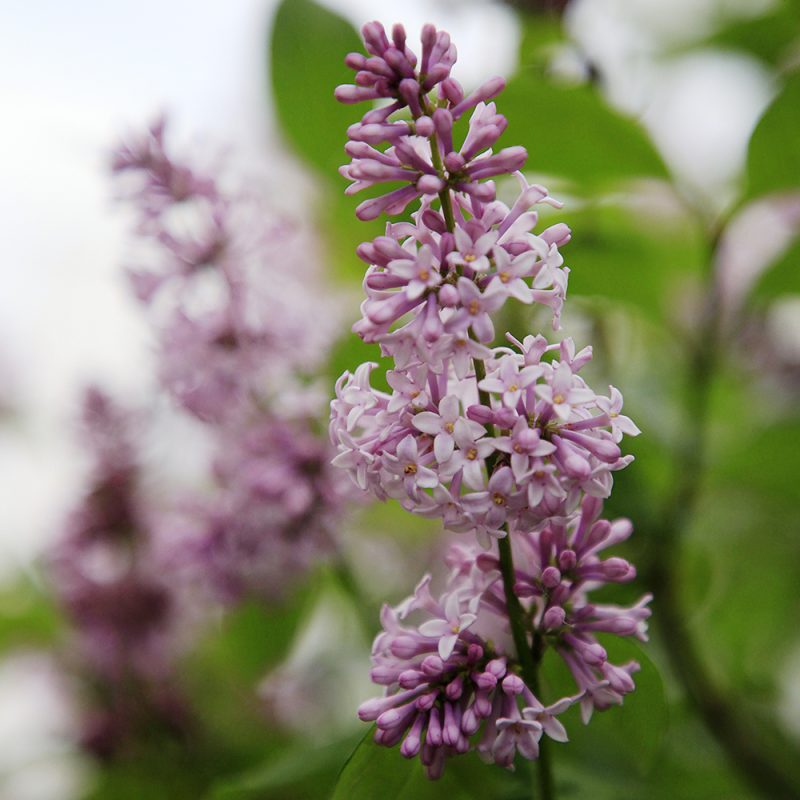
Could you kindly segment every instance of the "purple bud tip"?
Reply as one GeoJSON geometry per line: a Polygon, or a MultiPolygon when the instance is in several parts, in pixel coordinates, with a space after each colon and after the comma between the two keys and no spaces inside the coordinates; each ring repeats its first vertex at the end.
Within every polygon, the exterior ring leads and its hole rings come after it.
{"type": "Polygon", "coordinates": [[[509,674],[502,680],[502,688],[505,693],[509,695],[517,695],[521,694],[525,687],[524,683],[520,677],[514,674],[509,674]]]}
{"type": "Polygon", "coordinates": [[[416,182],[416,187],[422,194],[437,194],[445,188],[446,184],[444,180],[434,175],[424,175],[416,182]]]}
{"type": "Polygon", "coordinates": [[[440,304],[445,307],[454,307],[458,305],[460,301],[460,297],[456,288],[451,284],[446,284],[439,289],[438,297],[440,304]]]}
{"type": "Polygon", "coordinates": [[[543,584],[546,588],[551,589],[555,588],[561,582],[561,574],[559,570],[553,566],[549,566],[543,570],[541,578],[543,584]]]}
{"type": "Polygon", "coordinates": [[[435,128],[434,127],[433,120],[427,116],[423,116],[416,120],[415,126],[417,135],[425,137],[430,137],[433,133],[435,128]]]}
{"type": "Polygon", "coordinates": [[[563,625],[566,618],[566,612],[561,606],[553,606],[546,611],[543,618],[543,624],[546,629],[554,629],[559,628],[563,625]]]}

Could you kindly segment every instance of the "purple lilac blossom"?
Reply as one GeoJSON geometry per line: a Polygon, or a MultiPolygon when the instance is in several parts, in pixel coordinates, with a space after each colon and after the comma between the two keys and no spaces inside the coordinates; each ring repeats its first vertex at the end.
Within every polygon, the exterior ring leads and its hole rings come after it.
{"type": "Polygon", "coordinates": [[[158,121],[146,133],[117,149],[112,162],[120,194],[131,206],[136,217],[134,267],[128,268],[134,290],[146,307],[157,333],[160,382],[178,406],[206,424],[216,443],[210,478],[212,492],[186,497],[159,521],[159,535],[171,564],[212,587],[228,603],[250,593],[272,602],[315,564],[332,554],[345,503],[355,493],[340,471],[330,468],[331,447],[319,431],[326,398],[313,379],[326,360],[339,325],[338,299],[325,285],[316,240],[307,226],[274,210],[255,187],[237,188],[225,170],[201,170],[172,156],[167,147],[164,121],[158,121]]]}
{"type": "Polygon", "coordinates": [[[558,741],[567,741],[567,732],[557,718],[573,704],[580,704],[583,720],[588,723],[593,711],[619,704],[635,688],[631,676],[640,667],[634,662],[613,665],[595,636],[600,633],[630,636],[646,642],[649,594],[631,607],[592,603],[587,590],[602,583],[625,583],[634,578],[635,570],[624,558],[599,558],[601,550],[625,540],[633,530],[628,520],[599,520],[603,502],[586,495],[580,510],[566,518],[554,517],[531,530],[514,534],[513,544],[516,567],[516,591],[530,620],[529,645],[546,642],[563,660],[576,685],[576,693],[548,705],[521,678],[508,623],[505,597],[498,558],[473,543],[453,543],[446,558],[450,571],[444,591],[437,599],[430,591],[431,576],[426,575],[411,596],[396,607],[384,606],[381,616],[382,629],[373,645],[372,681],[385,687],[385,696],[365,701],[358,711],[361,720],[377,722],[376,742],[389,746],[402,742],[400,752],[407,758],[419,756],[430,777],[439,777],[448,757],[475,748],[486,760],[511,767],[515,752],[530,760],[538,757],[538,743],[544,733],[558,741]],[[414,625],[408,620],[414,616],[422,621],[414,625]]]}
{"type": "Polygon", "coordinates": [[[190,721],[189,710],[178,685],[174,664],[184,638],[179,633],[185,622],[175,585],[162,579],[164,571],[154,548],[148,507],[141,497],[138,454],[132,443],[136,425],[133,417],[116,406],[107,395],[95,388],[86,392],[83,408],[84,436],[94,462],[86,496],[68,518],[63,537],[51,554],[49,566],[58,599],[72,625],[70,660],[86,684],[88,699],[82,738],[85,748],[105,759],[157,729],[180,735],[190,721]]]}
{"type": "Polygon", "coordinates": [[[622,393],[610,386],[608,396],[596,393],[579,373],[592,357],[591,346],[578,350],[570,337],[553,344],[537,333],[498,346],[493,318],[508,300],[547,307],[558,331],[569,272],[559,251],[572,235],[561,222],[536,233],[539,204],[561,207],[542,186],[529,184],[520,171],[527,154],[519,146],[492,152],[507,123],[492,101],[505,84],[495,77],[468,96],[448,74],[455,56],[447,35],[425,26],[421,61],[408,51],[403,26],[394,26],[391,43],[378,22],[362,29],[371,60],[351,53],[346,62],[357,70],[356,86],[339,87],[336,97],[345,102],[383,98],[394,102],[369,112],[348,131],[351,162],[340,171],[351,181],[348,193],[391,181],[405,184],[362,203],[355,212],[362,219],[403,212],[414,200],[420,203],[409,221],[388,222],[385,234],[359,246],[357,254],[367,264],[361,317],[352,330],[394,361],[386,377],[392,392],[374,390],[369,379],[378,364],[367,362],[339,377],[331,407],[330,437],[338,452],[333,463],[349,472],[358,487],[380,499],[395,498],[411,513],[441,518],[447,530],[475,535],[449,552],[451,572],[444,593],[436,600],[425,577],[413,596],[396,608],[384,607],[374,648],[372,677],[387,693],[360,706],[359,717],[377,724],[376,742],[390,747],[399,743],[403,757],[419,756],[431,778],[439,777],[447,757],[475,748],[489,760],[511,768],[516,754],[536,760],[542,735],[565,742],[567,733],[557,717],[578,702],[584,719],[621,701],[633,688],[637,663],[611,664],[595,633],[646,638],[649,594],[630,608],[591,602],[590,592],[604,585],[632,581],[636,570],[622,558],[599,559],[598,552],[631,536],[631,522],[600,520],[603,502],[611,493],[613,474],[633,461],[619,448],[623,435],[638,435],[639,429],[622,411],[622,393]],[[521,676],[533,680],[544,650],[550,648],[560,656],[574,680],[576,694],[547,703],[521,676]],[[510,207],[497,199],[492,176],[515,173],[520,193],[510,207]],[[435,41],[447,64],[429,81],[426,56],[435,41]],[[472,109],[463,141],[456,144],[454,123],[472,109]],[[426,617],[417,626],[404,623],[413,611],[426,617]],[[502,572],[502,553],[512,565],[502,572]],[[402,109],[412,120],[392,116],[402,109]]]}

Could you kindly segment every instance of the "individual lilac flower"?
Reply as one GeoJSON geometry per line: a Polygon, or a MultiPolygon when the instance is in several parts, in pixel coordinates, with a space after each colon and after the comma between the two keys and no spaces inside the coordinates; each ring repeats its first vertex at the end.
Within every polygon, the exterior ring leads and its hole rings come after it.
{"type": "Polygon", "coordinates": [[[515,408],[521,397],[524,390],[536,381],[542,372],[541,367],[532,365],[524,367],[521,371],[515,358],[510,356],[501,359],[497,370],[488,377],[478,383],[478,388],[484,391],[501,395],[503,404],[509,408],[515,408]]]}
{"type": "Polygon", "coordinates": [[[398,444],[395,457],[387,453],[384,457],[384,466],[389,473],[400,476],[402,479],[405,492],[413,499],[417,494],[419,489],[433,488],[440,483],[436,472],[423,464],[418,449],[416,440],[412,435],[408,435],[398,444]]]}
{"type": "Polygon", "coordinates": [[[484,487],[484,478],[483,473],[484,461],[494,449],[494,444],[490,439],[484,436],[485,431],[481,425],[480,433],[471,421],[460,419],[454,425],[453,437],[457,448],[442,468],[444,475],[452,476],[460,472],[466,485],[472,489],[479,490],[484,487]]]}
{"type": "Polygon", "coordinates": [[[438,414],[433,412],[422,412],[414,416],[413,421],[414,427],[423,432],[434,436],[434,454],[437,462],[444,463],[452,456],[455,446],[454,432],[456,424],[459,420],[463,420],[466,425],[475,436],[479,436],[484,433],[483,427],[462,417],[460,411],[460,403],[456,395],[448,395],[439,402],[438,414]]]}
{"type": "Polygon", "coordinates": [[[444,616],[439,619],[432,619],[422,624],[419,628],[419,632],[423,635],[438,638],[438,655],[443,660],[447,660],[453,652],[460,633],[467,630],[476,620],[477,616],[474,612],[477,604],[475,598],[466,606],[473,611],[462,612],[463,605],[461,598],[457,592],[453,592],[447,597],[443,608],[444,616]]]}
{"type": "Polygon", "coordinates": [[[454,233],[455,249],[447,255],[447,263],[453,267],[466,267],[478,273],[488,272],[491,266],[488,255],[491,251],[497,239],[497,233],[491,230],[486,232],[481,225],[467,223],[463,226],[457,227],[454,233]]]}
{"type": "MultiPolygon", "coordinates": [[[[494,442],[496,449],[510,454],[510,463],[512,472],[516,481],[521,482],[527,480],[532,470],[532,459],[540,459],[553,453],[556,449],[552,442],[542,439],[539,428],[531,428],[524,417],[519,417],[515,423],[510,435],[496,437],[494,442]]],[[[538,501],[532,505],[539,505],[538,501]]]]}
{"type": "Polygon", "coordinates": [[[464,277],[458,279],[457,286],[461,308],[446,322],[446,331],[451,332],[458,332],[471,328],[479,342],[484,343],[490,342],[494,337],[494,328],[490,315],[503,304],[505,297],[501,289],[493,282],[482,293],[475,283],[464,277]]]}
{"type": "Polygon", "coordinates": [[[614,386],[609,386],[610,399],[607,399],[602,396],[598,396],[597,400],[597,404],[601,411],[608,415],[610,421],[613,437],[615,442],[620,442],[624,435],[635,436],[641,433],[639,429],[630,418],[620,413],[622,408],[623,400],[621,393],[614,386]]]}
{"type": "Polygon", "coordinates": [[[572,370],[567,363],[563,363],[553,372],[553,378],[551,382],[537,385],[536,390],[537,396],[550,405],[554,414],[563,421],[569,420],[573,406],[585,405],[594,401],[596,396],[588,389],[575,382],[572,370]]]}

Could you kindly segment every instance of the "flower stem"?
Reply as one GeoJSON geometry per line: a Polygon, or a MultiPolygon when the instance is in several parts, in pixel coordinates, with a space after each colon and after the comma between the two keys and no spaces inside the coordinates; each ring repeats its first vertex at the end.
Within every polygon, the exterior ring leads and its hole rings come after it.
{"type": "MultiPolygon", "coordinates": [[[[527,630],[524,611],[514,590],[515,582],[515,574],[510,536],[506,526],[506,536],[498,540],[498,552],[506,604],[512,636],[524,680],[536,697],[541,700],[538,668],[543,649],[539,634],[534,634],[532,645],[528,645],[527,630]]],[[[543,736],[539,743],[539,753],[537,774],[538,792],[538,800],[554,800],[555,795],[552,770],[547,743],[543,736]]],[[[479,384],[485,377],[485,368],[481,359],[473,359],[476,380],[479,384]]],[[[478,389],[481,404],[489,407],[491,402],[487,392],[478,389]]],[[[489,472],[493,470],[496,454],[494,452],[487,461],[489,472]]]]}

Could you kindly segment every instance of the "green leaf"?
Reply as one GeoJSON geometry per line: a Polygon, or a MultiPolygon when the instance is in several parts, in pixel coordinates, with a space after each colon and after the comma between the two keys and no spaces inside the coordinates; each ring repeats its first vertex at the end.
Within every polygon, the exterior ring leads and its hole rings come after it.
{"type": "MultiPolygon", "coordinates": [[[[639,776],[645,777],[656,764],[668,726],[669,715],[663,685],[658,668],[642,648],[629,640],[616,637],[606,637],[601,640],[612,663],[623,664],[635,659],[642,669],[634,675],[636,690],[626,697],[622,706],[595,713],[587,726],[582,724],[578,707],[574,705],[562,718],[571,740],[562,746],[552,742],[551,750],[556,764],[565,761],[582,765],[585,769],[607,775],[612,771],[625,784],[639,776]]],[[[576,690],[573,679],[559,657],[550,651],[543,661],[543,702],[549,703],[561,696],[574,694],[576,690]]]]}
{"type": "Polygon", "coordinates": [[[750,301],[757,306],[762,306],[781,296],[789,294],[800,294],[800,238],[797,238],[787,249],[778,259],[778,260],[762,273],[758,282],[750,294],[750,301]]]}
{"type": "Polygon", "coordinates": [[[539,174],[559,176],[570,180],[581,194],[597,190],[627,179],[646,177],[667,178],[668,174],[666,167],[643,129],[634,121],[613,110],[594,87],[589,85],[569,86],[554,83],[538,68],[526,68],[513,78],[497,102],[499,111],[509,119],[509,126],[504,138],[506,143],[525,146],[529,154],[526,170],[539,174]]]}
{"type": "Polygon", "coordinates": [[[332,181],[338,178],[337,169],[344,161],[343,147],[346,140],[346,129],[359,116],[351,107],[340,104],[334,98],[334,89],[339,84],[352,82],[353,72],[343,64],[348,52],[362,50],[360,38],[351,25],[338,15],[310,0],[283,0],[278,8],[274,21],[271,40],[271,79],[276,115],[284,133],[298,154],[332,181]]]}
{"type": "Polygon", "coordinates": [[[658,220],[650,218],[628,207],[606,204],[589,204],[577,210],[558,212],[557,219],[571,225],[574,237],[563,249],[563,254],[571,270],[569,278],[569,296],[601,296],[620,304],[638,308],[650,317],[674,317],[673,304],[686,280],[700,273],[705,255],[704,246],[696,227],[684,218],[658,220]]]}
{"type": "Polygon", "coordinates": [[[448,759],[443,777],[436,781],[428,780],[418,759],[406,760],[399,754],[399,748],[386,748],[373,743],[372,729],[344,765],[331,800],[442,800],[485,800],[490,797],[494,800],[522,800],[529,797],[527,768],[521,768],[516,776],[494,766],[483,764],[474,753],[448,759]]]}
{"type": "Polygon", "coordinates": [[[795,190],[800,190],[800,135],[800,71],[789,77],[783,89],[767,109],[756,126],[750,141],[747,159],[747,183],[746,198],[752,198],[771,193],[795,190]]]}
{"type": "Polygon", "coordinates": [[[16,647],[50,645],[57,638],[62,621],[59,617],[60,613],[53,603],[53,599],[43,593],[40,587],[27,577],[20,577],[17,581],[4,587],[0,593],[0,651],[6,650],[16,647]]]}
{"type": "Polygon", "coordinates": [[[792,44],[800,38],[800,4],[795,0],[779,0],[765,13],[754,18],[739,18],[725,22],[715,33],[700,42],[694,42],[692,46],[721,47],[742,50],[772,65],[778,65],[786,56],[792,44]]]}
{"type": "MultiPolygon", "coordinates": [[[[331,783],[335,777],[340,764],[361,738],[360,733],[358,737],[350,736],[314,747],[309,745],[307,741],[298,742],[292,747],[273,754],[267,762],[258,767],[249,770],[240,776],[221,781],[209,795],[209,800],[263,800],[268,796],[285,797],[287,788],[310,784],[331,783]]],[[[315,795],[321,797],[327,796],[327,792],[319,791],[315,795]]],[[[293,797],[297,794],[293,792],[289,795],[293,797]]]]}

